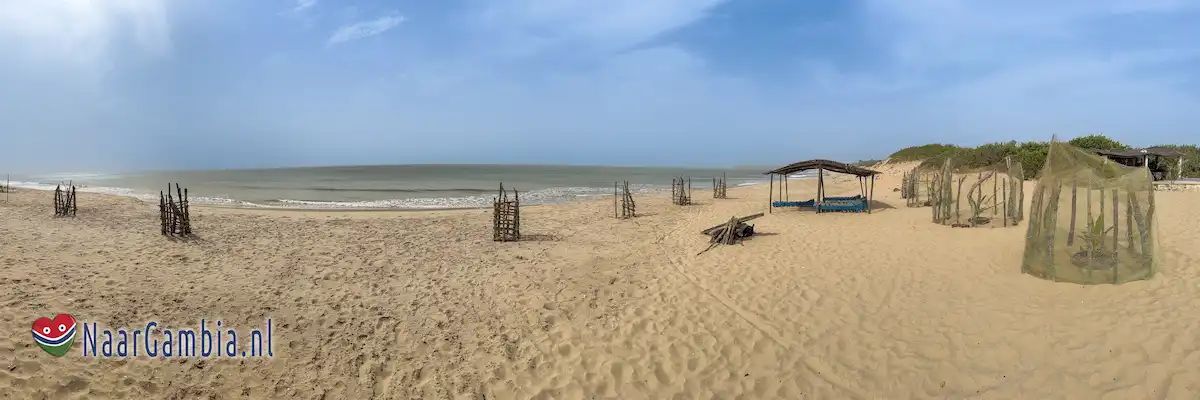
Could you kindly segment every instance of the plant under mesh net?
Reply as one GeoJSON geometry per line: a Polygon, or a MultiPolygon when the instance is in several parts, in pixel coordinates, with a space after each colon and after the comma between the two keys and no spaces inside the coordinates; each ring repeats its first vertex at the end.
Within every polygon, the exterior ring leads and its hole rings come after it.
{"type": "Polygon", "coordinates": [[[1151,278],[1156,268],[1156,251],[1154,237],[1154,201],[1151,176],[1145,168],[1127,167],[1065,143],[1051,141],[1046,161],[1032,196],[1029,223],[1021,272],[1051,280],[1085,284],[1122,283],[1151,278]]]}
{"type": "Polygon", "coordinates": [[[1007,158],[1003,162],[980,168],[953,167],[953,159],[946,159],[943,163],[941,170],[936,172],[930,182],[930,187],[933,222],[956,227],[1004,227],[1015,226],[1024,218],[1024,172],[1020,163],[1007,158]]]}

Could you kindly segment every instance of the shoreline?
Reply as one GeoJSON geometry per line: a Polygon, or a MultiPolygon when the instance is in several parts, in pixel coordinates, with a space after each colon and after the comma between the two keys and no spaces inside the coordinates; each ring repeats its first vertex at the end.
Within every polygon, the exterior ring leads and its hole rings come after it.
{"type": "MultiPolygon", "coordinates": [[[[204,203],[192,203],[191,206],[204,209],[243,211],[319,213],[402,213],[447,212],[484,210],[489,210],[491,206],[465,207],[353,207],[321,207],[297,206],[267,206],[234,199],[229,199],[253,205],[220,204],[204,203]]],[[[529,207],[540,207],[592,202],[611,201],[611,194],[592,196],[588,198],[570,198],[564,201],[533,203],[522,203],[522,208],[529,207]]],[[[99,191],[79,190],[77,193],[133,199],[151,205],[156,204],[156,200],[137,195],[112,193],[99,191]]],[[[53,189],[21,186],[14,186],[8,193],[18,193],[24,190],[44,192],[53,192],[53,189]]],[[[730,187],[729,190],[755,187],[767,184],[756,182],[730,187]]],[[[660,188],[643,194],[660,194],[668,189],[660,188]]],[[[693,192],[711,192],[711,188],[693,188],[693,192]]],[[[791,178],[788,180],[803,180],[814,179],[807,177],[791,178]]]]}

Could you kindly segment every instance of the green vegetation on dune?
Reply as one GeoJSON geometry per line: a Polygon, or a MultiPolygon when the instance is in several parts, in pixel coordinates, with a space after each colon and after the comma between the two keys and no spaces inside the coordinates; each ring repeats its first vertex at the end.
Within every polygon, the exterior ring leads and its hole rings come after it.
{"type": "Polygon", "coordinates": [[[887,157],[893,161],[901,162],[916,161],[925,160],[943,155],[949,152],[960,150],[959,146],[944,144],[929,144],[925,145],[910,147],[902,149],[887,157]]]}
{"type": "MultiPolygon", "coordinates": [[[[1023,142],[1009,141],[984,144],[976,147],[962,147],[946,144],[930,144],[905,148],[894,153],[889,157],[893,162],[922,161],[921,167],[934,167],[942,165],[950,157],[955,167],[982,167],[996,164],[1004,161],[1005,157],[1011,156],[1014,161],[1021,163],[1026,177],[1032,179],[1040,172],[1046,159],[1049,142],[1023,142]]],[[[1071,145],[1082,148],[1109,150],[1129,149],[1130,146],[1102,135],[1090,135],[1073,138],[1067,142],[1071,145]]],[[[1200,148],[1195,145],[1161,145],[1156,147],[1170,148],[1184,153],[1185,164],[1182,176],[1191,178],[1200,177],[1200,148]]],[[[1174,176],[1176,163],[1168,163],[1169,176],[1174,176]]]]}

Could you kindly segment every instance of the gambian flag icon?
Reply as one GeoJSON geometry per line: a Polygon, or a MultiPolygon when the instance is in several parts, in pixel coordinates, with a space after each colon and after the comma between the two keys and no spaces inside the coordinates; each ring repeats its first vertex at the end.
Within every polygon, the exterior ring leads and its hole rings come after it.
{"type": "Polygon", "coordinates": [[[44,317],[38,319],[33,323],[32,328],[33,337],[40,347],[48,353],[56,357],[60,357],[66,354],[70,349],[74,341],[76,330],[76,321],[70,314],[60,314],[52,320],[44,317]]]}

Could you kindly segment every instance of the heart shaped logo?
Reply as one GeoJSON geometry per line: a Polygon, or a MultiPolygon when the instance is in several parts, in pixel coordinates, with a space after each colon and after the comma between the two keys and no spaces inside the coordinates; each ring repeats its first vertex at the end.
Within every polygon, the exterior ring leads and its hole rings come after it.
{"type": "Polygon", "coordinates": [[[60,357],[66,354],[70,349],[73,343],[76,332],[76,321],[74,317],[68,314],[59,314],[53,319],[43,317],[38,319],[33,322],[32,329],[33,337],[40,347],[48,353],[56,357],[60,357]]]}

